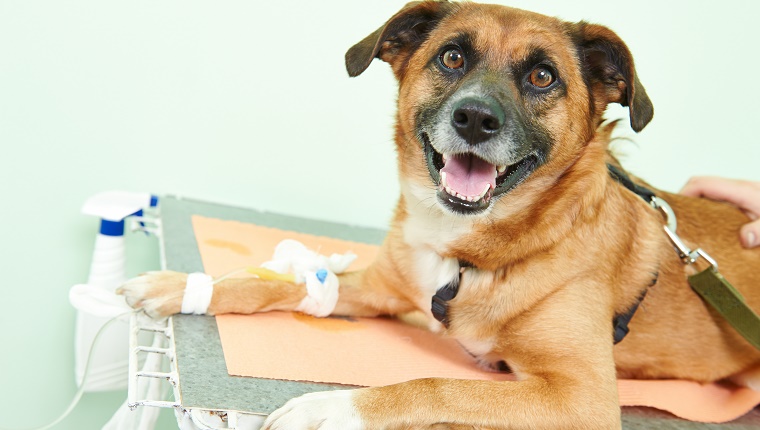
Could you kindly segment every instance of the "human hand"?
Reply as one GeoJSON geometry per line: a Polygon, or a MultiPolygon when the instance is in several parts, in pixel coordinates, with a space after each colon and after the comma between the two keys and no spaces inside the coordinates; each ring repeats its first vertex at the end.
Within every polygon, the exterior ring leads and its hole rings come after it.
{"type": "Polygon", "coordinates": [[[752,221],[744,225],[740,231],[740,239],[743,247],[750,248],[760,245],[760,182],[712,177],[692,177],[683,188],[680,193],[684,195],[696,197],[705,197],[710,199],[728,202],[737,206],[747,214],[752,221]]]}

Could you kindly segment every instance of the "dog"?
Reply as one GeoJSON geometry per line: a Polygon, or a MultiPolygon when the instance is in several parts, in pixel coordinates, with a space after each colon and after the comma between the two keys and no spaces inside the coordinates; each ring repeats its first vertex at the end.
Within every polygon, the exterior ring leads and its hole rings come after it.
{"type": "MultiPolygon", "coordinates": [[[[678,219],[677,234],[692,248],[699,246],[719,262],[721,271],[756,309],[760,309],[760,250],[742,249],[736,234],[749,217],[729,204],[666,193],[627,175],[608,149],[613,124],[601,119],[608,103],[628,106],[631,129],[641,131],[653,117],[653,106],[636,73],[632,55],[622,40],[609,28],[584,22],[573,23],[509,7],[462,2],[424,1],[409,3],[377,30],[348,50],[345,63],[350,77],[359,76],[377,57],[390,65],[399,84],[395,137],[401,192],[389,232],[377,259],[367,270],[340,275],[340,295],[333,314],[351,316],[422,314],[430,328],[455,338],[484,365],[513,372],[517,381],[501,382],[426,378],[389,386],[309,394],[292,400],[268,417],[266,429],[416,429],[421,428],[554,429],[618,429],[622,425],[615,378],[686,379],[703,382],[730,379],[760,389],[760,354],[690,288],[686,277],[702,269],[705,263],[684,264],[664,230],[665,216],[634,191],[647,188],[670,205],[678,219]],[[621,315],[629,317],[627,337],[614,344],[615,323],[621,315]],[[458,283],[455,290],[440,287],[458,283]]],[[[253,279],[222,281],[215,286],[208,314],[294,310],[307,294],[304,286],[284,281],[253,279]]],[[[163,270],[143,275],[120,288],[130,305],[156,317],[179,313],[187,275],[163,270]]]]}

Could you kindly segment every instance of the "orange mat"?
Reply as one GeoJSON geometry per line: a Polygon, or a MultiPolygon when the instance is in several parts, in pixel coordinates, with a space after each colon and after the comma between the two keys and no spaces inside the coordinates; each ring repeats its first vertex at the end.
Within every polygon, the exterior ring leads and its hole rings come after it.
{"type": "MultiPolygon", "coordinates": [[[[479,369],[473,359],[452,340],[389,319],[319,319],[298,314],[274,312],[254,315],[222,315],[216,317],[229,375],[368,386],[385,385],[423,377],[448,377],[474,379],[510,379],[509,375],[487,372],[479,369]]],[[[244,223],[193,216],[193,226],[206,272],[217,277],[241,267],[256,266],[270,258],[275,245],[285,238],[296,239],[326,255],[351,251],[360,256],[349,270],[359,269],[368,265],[377,253],[375,246],[263,227],[244,223]]],[[[687,381],[645,381],[619,380],[619,393],[621,406],[646,406],[668,411],[685,419],[707,422],[726,422],[740,417],[760,403],[760,392],[733,386],[717,384],[703,385],[687,381]]]]}

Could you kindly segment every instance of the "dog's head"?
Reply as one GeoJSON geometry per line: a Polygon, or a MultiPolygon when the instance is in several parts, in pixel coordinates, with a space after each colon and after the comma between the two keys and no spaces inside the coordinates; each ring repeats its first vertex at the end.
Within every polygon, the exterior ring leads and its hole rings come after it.
{"type": "Polygon", "coordinates": [[[638,133],[653,117],[652,105],[637,77],[629,50],[618,36],[605,27],[584,23],[570,23],[546,16],[501,6],[439,1],[422,1],[408,4],[383,26],[350,49],[345,56],[349,76],[359,76],[376,57],[390,63],[399,82],[397,138],[401,176],[425,186],[418,199],[427,199],[426,193],[435,193],[438,203],[449,212],[466,215],[482,214],[512,191],[544,170],[561,171],[571,164],[594,135],[607,104],[618,103],[629,107],[631,127],[638,133]]]}

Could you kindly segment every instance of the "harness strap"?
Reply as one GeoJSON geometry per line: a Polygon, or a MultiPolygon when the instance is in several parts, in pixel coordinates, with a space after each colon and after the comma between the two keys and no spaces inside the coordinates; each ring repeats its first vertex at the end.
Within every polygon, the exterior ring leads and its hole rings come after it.
{"type": "Polygon", "coordinates": [[[451,282],[438,289],[432,299],[431,307],[432,315],[448,329],[450,322],[448,318],[448,302],[456,296],[458,292],[459,284],[461,277],[461,273],[454,278],[451,282]]]}
{"type": "MultiPolygon", "coordinates": [[[[655,193],[648,188],[635,184],[625,171],[611,164],[607,164],[608,171],[611,177],[627,189],[636,194],[648,203],[655,197],[655,193]]],[[[638,300],[629,309],[626,313],[617,315],[613,318],[614,334],[614,344],[621,342],[629,332],[628,325],[638,309],[640,304],[646,295],[648,288],[642,292],[638,300]]],[[[654,281],[650,286],[656,285],[657,280],[657,276],[654,281]]]]}
{"type": "MultiPolygon", "coordinates": [[[[444,327],[449,328],[450,322],[448,311],[449,309],[449,301],[455,298],[458,292],[461,282],[462,276],[466,268],[473,267],[471,264],[460,260],[459,265],[460,269],[458,275],[453,278],[450,282],[438,289],[432,298],[431,305],[431,311],[435,319],[442,323],[444,327]]],[[[628,324],[633,317],[640,304],[647,292],[645,289],[640,298],[626,313],[617,315],[613,318],[614,338],[614,343],[616,344],[621,341],[629,332],[628,324]]],[[[651,285],[655,284],[657,280],[656,274],[655,278],[651,285]]]]}
{"type": "Polygon", "coordinates": [[[654,196],[655,198],[655,193],[648,188],[635,184],[623,170],[611,164],[607,164],[608,171],[611,177],[617,181],[626,188],[636,194],[649,204],[654,196]]]}
{"type": "Polygon", "coordinates": [[[462,275],[467,267],[474,267],[470,263],[460,260],[459,261],[459,273],[450,282],[438,289],[432,298],[431,309],[432,315],[448,329],[450,322],[448,314],[448,301],[452,300],[457,295],[461,281],[462,275]]]}
{"type": "MultiPolygon", "coordinates": [[[[644,299],[648,291],[647,287],[641,294],[637,301],[631,306],[627,312],[615,315],[613,319],[613,326],[614,330],[613,335],[613,344],[616,344],[622,341],[630,331],[628,325],[644,299]]],[[[654,286],[658,279],[658,274],[656,274],[654,279],[648,287],[654,286]]]]}

